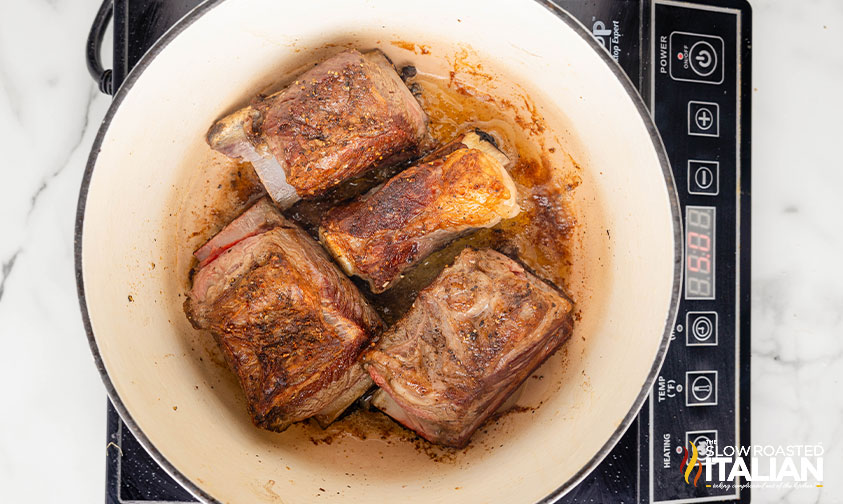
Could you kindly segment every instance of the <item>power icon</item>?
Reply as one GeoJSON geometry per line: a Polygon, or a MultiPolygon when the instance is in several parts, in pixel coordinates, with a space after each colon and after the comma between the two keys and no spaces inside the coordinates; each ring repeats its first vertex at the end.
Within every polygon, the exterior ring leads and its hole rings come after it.
{"type": "Polygon", "coordinates": [[[699,41],[691,46],[689,53],[689,59],[692,70],[701,77],[706,77],[712,74],[717,66],[717,56],[712,45],[706,41],[699,41]]]}
{"type": "Polygon", "coordinates": [[[696,82],[717,85],[724,81],[725,45],[723,39],[718,36],[687,32],[675,31],[670,34],[668,54],[672,56],[668,59],[669,67],[669,73],[672,79],[680,81],[696,82]]]}

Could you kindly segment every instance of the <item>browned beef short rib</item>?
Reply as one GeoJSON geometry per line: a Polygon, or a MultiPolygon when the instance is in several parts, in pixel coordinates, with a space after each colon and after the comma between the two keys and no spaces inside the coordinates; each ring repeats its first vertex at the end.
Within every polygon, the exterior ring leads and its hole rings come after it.
{"type": "Polygon", "coordinates": [[[272,430],[283,430],[293,422],[315,416],[323,425],[331,422],[373,383],[359,362],[360,354],[382,329],[382,322],[350,280],[340,272],[320,246],[296,225],[283,217],[267,199],[262,199],[220,232],[195,253],[200,262],[184,309],[194,327],[212,333],[245,392],[249,410],[255,425],[272,430]]]}
{"type": "Polygon", "coordinates": [[[545,359],[556,351],[572,332],[572,304],[561,291],[537,278],[511,259],[493,250],[477,250],[466,248],[453,265],[443,271],[431,285],[422,291],[407,314],[383,334],[377,346],[364,354],[363,363],[380,389],[371,402],[390,416],[432,442],[455,447],[466,446],[471,435],[545,359]]]}
{"type": "Polygon", "coordinates": [[[387,290],[399,279],[402,273],[450,241],[474,229],[495,226],[503,219],[512,218],[520,212],[515,185],[505,168],[509,161],[482,133],[470,132],[441,149],[435,159],[421,163],[407,169],[350,204],[332,209],[323,220],[320,230],[320,239],[348,274],[359,276],[368,281],[372,292],[379,293],[387,290]]]}
{"type": "Polygon", "coordinates": [[[300,198],[315,197],[345,180],[359,175],[371,168],[408,159],[420,154],[421,144],[427,140],[427,115],[397,73],[389,59],[379,49],[362,54],[355,50],[346,50],[324,61],[301,75],[282,91],[266,97],[257,97],[250,105],[216,122],[208,131],[207,140],[211,147],[230,157],[251,162],[269,194],[282,209],[288,207],[300,198]]]}

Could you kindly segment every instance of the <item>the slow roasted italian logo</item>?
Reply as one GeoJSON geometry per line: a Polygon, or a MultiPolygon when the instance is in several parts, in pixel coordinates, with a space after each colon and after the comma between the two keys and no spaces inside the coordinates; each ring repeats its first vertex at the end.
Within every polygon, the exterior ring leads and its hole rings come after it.
{"type": "Polygon", "coordinates": [[[680,470],[684,475],[685,484],[692,484],[696,487],[702,473],[702,465],[699,459],[697,447],[693,443],[689,443],[691,447],[690,453],[687,447],[683,447],[684,453],[683,459],[680,465],[680,470]],[[695,466],[697,470],[692,480],[690,479],[695,466]]]}

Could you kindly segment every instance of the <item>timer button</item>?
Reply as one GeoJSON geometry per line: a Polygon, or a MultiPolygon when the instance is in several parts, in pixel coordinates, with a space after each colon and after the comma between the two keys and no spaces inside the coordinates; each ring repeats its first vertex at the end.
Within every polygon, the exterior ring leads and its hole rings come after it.
{"type": "Polygon", "coordinates": [[[687,190],[689,194],[696,195],[715,196],[719,194],[719,161],[688,160],[687,190]]]}
{"type": "Polygon", "coordinates": [[[686,346],[718,346],[718,317],[717,312],[711,311],[689,311],[686,315],[686,346]]]}
{"type": "Polygon", "coordinates": [[[669,43],[669,56],[670,75],[673,80],[713,84],[721,84],[724,79],[724,42],[722,37],[689,32],[674,31],[670,34],[669,43]]]}
{"type": "Polygon", "coordinates": [[[685,384],[686,406],[692,407],[703,406],[715,406],[718,404],[717,391],[717,378],[718,372],[715,370],[707,370],[705,371],[692,371],[686,372],[685,384]]]}

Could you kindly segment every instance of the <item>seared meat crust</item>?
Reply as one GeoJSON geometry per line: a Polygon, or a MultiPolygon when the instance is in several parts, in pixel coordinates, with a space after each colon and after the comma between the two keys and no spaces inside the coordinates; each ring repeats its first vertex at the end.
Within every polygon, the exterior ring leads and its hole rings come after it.
{"type": "Polygon", "coordinates": [[[328,59],[301,75],[284,90],[269,96],[256,98],[251,105],[220,120],[212,126],[207,135],[208,145],[224,154],[252,162],[267,191],[282,208],[288,207],[298,199],[318,196],[330,188],[371,168],[412,158],[420,154],[423,143],[428,142],[426,114],[398,75],[389,59],[378,49],[362,54],[355,50],[346,50],[328,59]]]}
{"type": "Polygon", "coordinates": [[[194,327],[212,332],[245,393],[250,413],[256,426],[281,431],[293,422],[314,416],[328,424],[372,384],[358,361],[360,354],[382,329],[382,322],[349,279],[340,272],[323,251],[307,234],[275,211],[265,199],[248,211],[219,234],[228,236],[230,240],[217,240],[226,248],[194,275],[193,286],[185,306],[185,312],[194,327]],[[255,229],[238,225],[238,221],[251,223],[255,229]],[[239,235],[246,236],[233,244],[228,243],[239,235]]]}
{"type": "Polygon", "coordinates": [[[364,355],[363,362],[376,384],[382,389],[375,394],[372,404],[432,442],[455,447],[465,446],[472,434],[545,359],[556,351],[573,331],[572,304],[561,291],[537,278],[511,259],[495,251],[465,249],[452,266],[443,271],[431,285],[422,291],[407,314],[383,334],[377,346],[364,355]]]}
{"type": "Polygon", "coordinates": [[[519,213],[516,188],[505,168],[508,159],[491,144],[473,132],[438,150],[438,157],[406,169],[379,187],[350,204],[332,209],[325,217],[320,228],[320,239],[348,274],[359,276],[368,281],[373,292],[380,293],[391,287],[405,271],[448,242],[474,229],[494,226],[504,219],[511,218],[519,213]]]}

